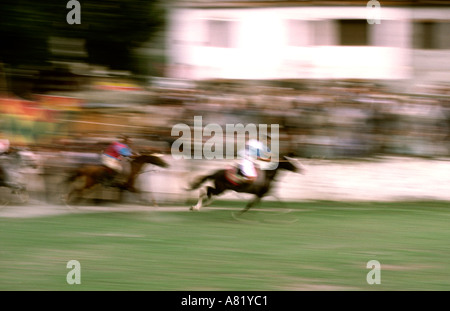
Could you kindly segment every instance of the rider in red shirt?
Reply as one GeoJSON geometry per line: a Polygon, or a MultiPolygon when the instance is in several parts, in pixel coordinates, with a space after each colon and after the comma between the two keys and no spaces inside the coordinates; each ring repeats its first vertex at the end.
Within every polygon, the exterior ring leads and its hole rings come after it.
{"type": "Polygon", "coordinates": [[[103,153],[101,157],[102,163],[107,167],[124,176],[128,175],[127,174],[127,168],[125,165],[125,161],[121,160],[125,157],[129,157],[134,154],[129,146],[130,140],[128,136],[122,135],[122,142],[115,141],[109,146],[106,149],[103,153]]]}
{"type": "Polygon", "coordinates": [[[116,159],[120,159],[123,156],[128,157],[126,156],[131,156],[132,154],[131,150],[127,144],[118,142],[114,142],[105,150],[104,154],[116,159]]]}

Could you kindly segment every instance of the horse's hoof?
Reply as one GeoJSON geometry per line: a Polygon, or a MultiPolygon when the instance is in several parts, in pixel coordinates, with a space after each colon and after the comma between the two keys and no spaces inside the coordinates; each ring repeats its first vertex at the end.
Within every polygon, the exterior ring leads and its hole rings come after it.
{"type": "Polygon", "coordinates": [[[192,211],[197,211],[200,209],[196,206],[191,206],[190,209],[192,211]]]}

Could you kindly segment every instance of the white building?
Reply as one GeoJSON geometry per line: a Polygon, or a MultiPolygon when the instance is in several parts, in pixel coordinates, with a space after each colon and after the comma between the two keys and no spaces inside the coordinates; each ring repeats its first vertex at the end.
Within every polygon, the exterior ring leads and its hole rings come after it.
{"type": "Polygon", "coordinates": [[[450,7],[412,7],[383,5],[387,1],[378,1],[381,5],[379,11],[374,7],[367,7],[367,1],[345,1],[347,5],[336,4],[320,5],[323,1],[293,1],[289,4],[274,1],[258,2],[251,1],[243,2],[232,1],[194,2],[190,1],[188,6],[180,4],[171,10],[167,43],[169,65],[171,69],[168,75],[173,78],[198,79],[224,78],[229,79],[379,79],[410,80],[433,79],[450,81],[450,7]],[[368,20],[379,19],[379,23],[370,24],[368,20]]]}

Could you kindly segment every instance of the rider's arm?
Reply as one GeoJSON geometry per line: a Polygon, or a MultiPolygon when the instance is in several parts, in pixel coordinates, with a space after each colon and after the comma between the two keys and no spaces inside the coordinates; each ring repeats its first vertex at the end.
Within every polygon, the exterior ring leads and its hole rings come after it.
{"type": "Polygon", "coordinates": [[[271,153],[269,148],[267,148],[267,150],[258,149],[257,158],[257,159],[261,161],[270,162],[271,160],[271,153]]]}
{"type": "Polygon", "coordinates": [[[130,149],[125,147],[121,147],[119,150],[119,154],[122,156],[128,157],[133,155],[132,154],[132,153],[130,149]]]}

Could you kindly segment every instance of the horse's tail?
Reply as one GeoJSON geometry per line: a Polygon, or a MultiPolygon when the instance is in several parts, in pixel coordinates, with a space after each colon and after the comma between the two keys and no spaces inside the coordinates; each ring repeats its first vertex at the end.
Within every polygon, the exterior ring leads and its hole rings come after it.
{"type": "Polygon", "coordinates": [[[189,189],[187,190],[194,190],[199,188],[202,184],[208,180],[216,178],[215,177],[216,173],[213,174],[204,176],[201,176],[195,180],[191,183],[189,189]]]}

